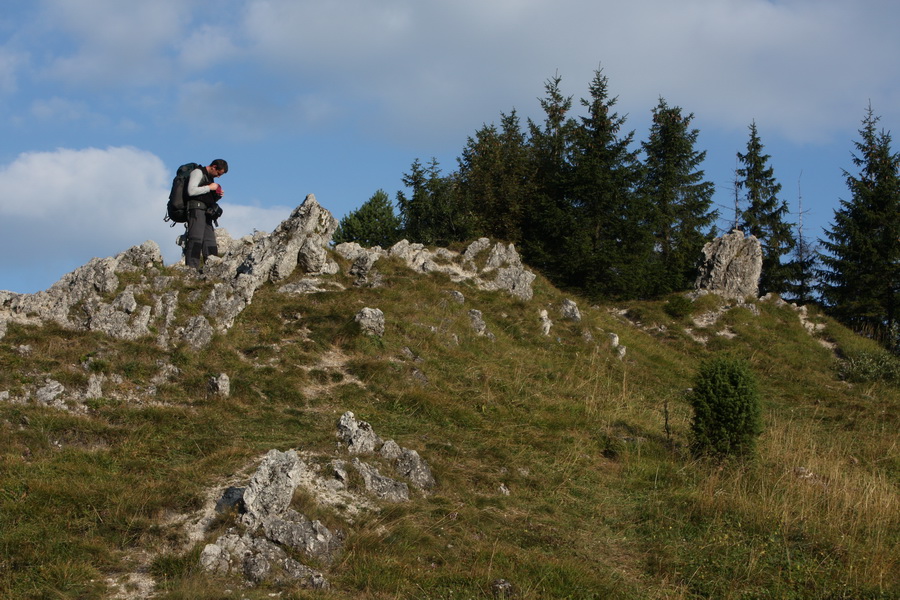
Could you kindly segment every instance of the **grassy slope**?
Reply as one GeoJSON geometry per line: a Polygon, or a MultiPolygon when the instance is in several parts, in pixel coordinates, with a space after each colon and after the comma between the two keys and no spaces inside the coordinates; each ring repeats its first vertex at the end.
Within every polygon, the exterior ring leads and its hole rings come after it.
{"type": "MultiPolygon", "coordinates": [[[[280,589],[241,590],[242,597],[339,598],[491,598],[491,582],[501,577],[513,583],[519,598],[891,598],[900,596],[898,557],[898,390],[883,383],[847,384],[836,377],[834,354],[804,331],[794,310],[759,302],[760,315],[734,308],[709,330],[705,347],[689,337],[658,303],[632,303],[627,316],[580,301],[582,323],[563,322],[556,308],[565,296],[538,278],[533,301],[526,303],[380,261],[386,287],[334,293],[291,298],[265,287],[231,330],[202,352],[161,351],[148,342],[130,343],[56,329],[12,327],[0,344],[0,389],[16,393],[49,375],[70,388],[84,388],[92,371],[123,379],[104,385],[109,398],[90,401],[86,416],[30,405],[0,404],[0,598],[104,598],[106,577],[133,569],[145,550],[153,555],[151,567],[162,598],[221,598],[235,583],[212,579],[195,568],[202,543],[182,552],[184,532],[166,524],[172,515],[198,510],[206,493],[271,448],[335,452],[334,428],[339,414],[351,409],[385,438],[417,450],[431,464],[440,484],[434,493],[364,516],[351,526],[340,560],[324,568],[333,588],[327,592],[280,589]],[[748,358],[762,384],[766,430],[753,463],[717,465],[693,460],[686,450],[691,413],[683,394],[701,360],[720,351],[748,358]],[[388,328],[382,340],[359,337],[352,316],[365,305],[383,309],[388,328]],[[155,386],[154,402],[111,399],[146,394],[161,361],[177,365],[181,375],[155,386]],[[230,375],[233,390],[227,400],[208,396],[206,380],[221,371],[230,375]],[[495,340],[474,335],[467,312],[480,309],[495,340]],[[556,323],[549,337],[541,336],[537,312],[545,306],[556,323]],[[624,361],[616,358],[606,339],[614,331],[628,349],[624,361]],[[467,302],[458,305],[447,292],[461,290],[467,302]],[[737,335],[732,339],[714,334],[727,326],[737,335]],[[33,349],[25,356],[15,349],[25,343],[33,349]]],[[[873,348],[826,318],[817,317],[845,353],[873,348]]],[[[297,505],[334,526],[342,522],[298,493],[297,505]]],[[[698,300],[695,312],[716,306],[716,297],[698,300]]]]}

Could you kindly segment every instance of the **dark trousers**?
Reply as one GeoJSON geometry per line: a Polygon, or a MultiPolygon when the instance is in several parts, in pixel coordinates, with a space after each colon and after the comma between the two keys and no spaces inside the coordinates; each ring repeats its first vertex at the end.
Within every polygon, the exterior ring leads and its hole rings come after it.
{"type": "Polygon", "coordinates": [[[200,269],[201,258],[211,256],[218,256],[218,251],[214,227],[212,221],[206,214],[205,208],[200,207],[188,209],[187,238],[185,246],[185,259],[187,266],[200,269]]]}

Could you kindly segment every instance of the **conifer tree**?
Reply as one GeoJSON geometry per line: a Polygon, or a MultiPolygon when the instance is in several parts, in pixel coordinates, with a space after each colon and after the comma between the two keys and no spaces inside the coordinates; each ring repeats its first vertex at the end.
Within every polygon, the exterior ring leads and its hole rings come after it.
{"type": "Polygon", "coordinates": [[[660,98],[658,106],[653,109],[653,121],[648,140],[642,143],[645,159],[641,193],[651,204],[653,212],[653,231],[657,256],[658,272],[654,275],[655,293],[660,294],[686,289],[692,285],[696,275],[696,267],[704,246],[713,236],[713,224],[718,216],[717,211],[711,210],[714,184],[704,180],[704,171],[699,168],[707,153],[695,150],[699,130],[689,128],[694,114],[683,116],[680,107],[669,107],[664,99],[660,98]]]}
{"type": "Polygon", "coordinates": [[[474,138],[470,137],[459,160],[459,202],[470,208],[475,218],[472,236],[486,236],[519,244],[522,239],[524,204],[531,183],[527,141],[515,109],[509,114],[501,114],[501,130],[492,124],[483,126],[476,134],[474,138]]]}
{"type": "Polygon", "coordinates": [[[581,117],[574,139],[571,197],[575,217],[572,235],[567,239],[571,261],[572,283],[582,285],[589,295],[619,298],[643,296],[650,291],[648,278],[653,246],[651,223],[652,211],[646,199],[635,192],[641,173],[636,151],[630,148],[634,132],[621,133],[625,118],[612,111],[617,99],[608,95],[608,80],[598,68],[589,87],[590,98],[581,100],[587,110],[587,116],[581,117]]]}
{"type": "Polygon", "coordinates": [[[395,213],[387,193],[382,190],[377,190],[373,196],[359,207],[342,218],[333,236],[333,241],[337,243],[348,242],[356,242],[365,247],[380,246],[385,249],[400,240],[401,221],[395,213]]]}
{"type": "Polygon", "coordinates": [[[890,132],[875,130],[878,120],[870,105],[863,120],[852,161],[859,173],[844,172],[851,198],[840,202],[840,208],[835,210],[833,227],[825,232],[827,240],[820,240],[825,252],[821,255],[820,290],[823,300],[833,314],[858,331],[876,336],[895,348],[897,340],[898,296],[900,289],[900,179],[898,175],[900,156],[892,151],[890,132]]]}
{"type": "Polygon", "coordinates": [[[417,158],[411,165],[410,172],[403,175],[403,184],[412,191],[408,198],[403,192],[397,192],[397,204],[402,223],[403,234],[411,241],[432,245],[446,245],[452,241],[465,240],[470,235],[471,225],[471,214],[458,202],[455,193],[455,178],[451,176],[443,177],[438,161],[433,158],[426,167],[417,158]]]}
{"type": "Polygon", "coordinates": [[[785,299],[800,305],[804,305],[814,302],[817,283],[818,257],[816,244],[808,239],[804,233],[802,198],[798,191],[798,214],[795,238],[796,244],[791,254],[791,259],[787,264],[789,275],[784,292],[785,299]]]}
{"type": "Polygon", "coordinates": [[[561,76],[556,75],[545,82],[546,97],[539,101],[546,117],[542,125],[528,119],[528,171],[531,175],[531,183],[523,199],[522,252],[527,262],[540,270],[558,284],[565,284],[567,270],[562,263],[562,250],[571,231],[573,220],[569,195],[572,137],[575,123],[568,115],[572,105],[572,97],[563,95],[560,89],[561,76]]]}
{"type": "Polygon", "coordinates": [[[774,170],[768,163],[770,156],[763,153],[763,145],[760,140],[754,120],[749,127],[750,133],[746,154],[737,153],[738,160],[743,166],[735,170],[738,177],[736,183],[738,190],[743,190],[746,206],[741,215],[741,228],[745,234],[753,235],[761,242],[763,253],[762,273],[760,280],[760,293],[783,292],[790,276],[789,269],[781,263],[781,257],[790,252],[795,244],[790,225],[783,220],[788,215],[788,205],[777,197],[782,188],[774,176],[774,170]]]}

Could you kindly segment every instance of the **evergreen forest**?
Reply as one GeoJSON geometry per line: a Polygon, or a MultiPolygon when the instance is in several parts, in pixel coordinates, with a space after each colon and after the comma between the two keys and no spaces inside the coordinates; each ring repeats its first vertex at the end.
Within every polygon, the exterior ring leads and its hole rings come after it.
{"type": "Polygon", "coordinates": [[[514,109],[467,137],[454,170],[446,173],[436,159],[413,161],[393,204],[383,189],[342,219],[333,241],[388,247],[402,238],[427,245],[447,246],[482,237],[514,243],[525,261],[559,287],[598,301],[656,299],[692,289],[703,246],[727,229],[738,228],[759,240],[764,255],[759,294],[773,293],[798,304],[817,304],[855,331],[874,338],[893,350],[898,349],[897,294],[900,283],[900,156],[891,148],[891,134],[878,127],[879,118],[869,105],[852,150],[852,171],[844,171],[850,198],[841,201],[823,240],[811,239],[802,228],[802,208],[792,215],[754,120],[748,127],[747,147],[736,152],[733,220],[727,219],[713,203],[714,184],[707,179],[702,166],[707,153],[699,147],[694,115],[660,97],[646,139],[638,141],[616,110],[617,98],[610,93],[608,79],[599,68],[589,85],[589,97],[580,99],[580,115],[573,107],[573,97],[563,94],[559,74],[547,79],[540,102],[544,121],[522,120],[514,109]]]}

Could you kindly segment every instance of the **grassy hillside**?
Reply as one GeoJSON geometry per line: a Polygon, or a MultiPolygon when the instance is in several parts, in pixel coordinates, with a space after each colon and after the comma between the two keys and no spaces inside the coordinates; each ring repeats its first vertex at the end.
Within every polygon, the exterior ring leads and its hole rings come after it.
{"type": "MultiPolygon", "coordinates": [[[[203,351],[160,350],[151,341],[122,342],[98,334],[11,325],[0,345],[0,418],[0,598],[109,598],[128,573],[144,573],[156,581],[155,597],[171,599],[266,598],[493,598],[496,580],[508,580],[515,598],[900,598],[900,454],[897,447],[900,403],[894,361],[826,317],[809,315],[824,327],[815,337],[803,327],[796,310],[770,301],[729,309],[711,326],[699,328],[664,302],[592,307],[537,278],[534,299],[526,303],[436,275],[420,275],[387,258],[377,263],[384,287],[358,288],[343,274],[334,277],[347,291],[296,296],[263,287],[232,329],[203,351]],[[439,483],[433,492],[360,514],[352,523],[298,491],[296,509],[346,532],[344,548],[334,563],[318,565],[332,585],[326,592],[274,586],[243,589],[238,581],[214,578],[197,568],[204,542],[235,524],[235,514],[220,515],[203,542],[190,540],[181,518],[201,510],[212,495],[246,476],[266,450],[294,448],[323,457],[341,455],[334,436],[337,419],[347,410],[429,462],[439,483]],[[691,413],[685,394],[701,361],[722,352],[749,360],[761,384],[765,427],[756,459],[738,464],[694,460],[688,450],[691,413]],[[105,375],[104,396],[66,410],[13,401],[51,378],[69,389],[85,389],[93,373],[105,375]],[[381,308],[387,320],[382,338],[360,336],[353,316],[364,306],[381,308]],[[231,377],[231,395],[225,399],[208,392],[207,380],[221,372],[231,377]],[[579,303],[582,322],[562,320],[558,308],[567,296],[579,303]],[[475,335],[468,312],[480,310],[493,337],[475,335]],[[549,336],[540,333],[540,309],[555,322],[549,336]],[[628,348],[622,359],[609,344],[611,332],[628,348]],[[456,302],[447,291],[461,291],[466,302],[456,302]]],[[[192,289],[206,294],[206,283],[182,282],[181,318],[187,320],[192,289]]],[[[690,305],[692,316],[718,310],[725,301],[708,295],[690,305]]],[[[135,583],[132,597],[146,596],[135,583]]]]}

